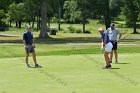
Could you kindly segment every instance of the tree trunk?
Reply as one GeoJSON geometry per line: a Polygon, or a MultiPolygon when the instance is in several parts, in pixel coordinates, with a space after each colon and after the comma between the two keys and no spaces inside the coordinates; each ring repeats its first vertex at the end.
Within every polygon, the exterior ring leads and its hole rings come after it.
{"type": "Polygon", "coordinates": [[[39,26],[38,24],[40,30],[41,28],[41,21],[39,16],[39,24],[38,22],[39,26]]]}
{"type": "Polygon", "coordinates": [[[41,17],[41,12],[39,10],[39,17],[38,24],[40,30],[41,28],[41,19],[40,21],[41,17]]]}
{"type": "Polygon", "coordinates": [[[47,20],[47,0],[43,0],[42,2],[41,9],[41,29],[39,37],[43,38],[48,37],[49,37],[47,32],[47,28],[46,24],[47,20]]]}
{"type": "Polygon", "coordinates": [[[21,23],[22,23],[20,19],[18,23],[19,23],[19,28],[21,28],[21,23]]]}
{"type": "Polygon", "coordinates": [[[109,4],[109,0],[105,0],[105,11],[104,16],[106,28],[107,30],[110,26],[111,20],[110,15],[109,4]]]}
{"type": "Polygon", "coordinates": [[[18,27],[18,22],[16,20],[16,27],[18,27]]]}
{"type": "Polygon", "coordinates": [[[132,18],[133,22],[133,30],[134,28],[133,34],[136,34],[137,33],[136,28],[136,24],[138,16],[136,15],[138,15],[137,12],[134,12],[135,11],[133,7],[133,19],[132,18]]]}
{"type": "Polygon", "coordinates": [[[34,28],[35,17],[33,17],[32,28],[34,28]]]}
{"type": "Polygon", "coordinates": [[[39,15],[37,18],[37,30],[40,30],[41,26],[41,21],[39,15]]]}
{"type": "Polygon", "coordinates": [[[85,21],[86,23],[86,18],[83,18],[83,33],[85,33],[85,23],[86,25],[85,21]]]}
{"type": "Polygon", "coordinates": [[[48,18],[48,28],[50,32],[50,18],[48,18]]]}
{"type": "Polygon", "coordinates": [[[136,34],[137,33],[136,28],[136,24],[133,24],[133,28],[134,28],[133,34],[136,34]]]}
{"type": "Polygon", "coordinates": [[[60,25],[62,24],[60,24],[61,12],[61,8],[59,3],[59,13],[58,24],[58,29],[60,32],[60,25]]]}
{"type": "Polygon", "coordinates": [[[39,16],[37,16],[37,32],[39,29],[39,16]]]}
{"type": "Polygon", "coordinates": [[[11,27],[11,25],[12,21],[10,19],[9,23],[10,22],[9,26],[11,27]]]}
{"type": "Polygon", "coordinates": [[[134,28],[133,34],[136,34],[137,33],[136,28],[136,18],[134,13],[133,18],[133,30],[134,28]]]}
{"type": "Polygon", "coordinates": [[[135,14],[135,11],[133,14],[133,27],[134,29],[133,34],[136,34],[137,33],[136,28],[136,24],[137,18],[135,14]]]}
{"type": "Polygon", "coordinates": [[[30,20],[28,20],[29,26],[30,24],[30,20]]]}

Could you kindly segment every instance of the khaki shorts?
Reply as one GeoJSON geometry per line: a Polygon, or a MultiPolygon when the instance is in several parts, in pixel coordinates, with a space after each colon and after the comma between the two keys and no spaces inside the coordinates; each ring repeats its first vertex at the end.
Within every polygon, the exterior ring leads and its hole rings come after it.
{"type": "Polygon", "coordinates": [[[26,53],[34,53],[35,51],[33,46],[29,44],[28,46],[27,44],[28,48],[25,48],[26,53]]]}

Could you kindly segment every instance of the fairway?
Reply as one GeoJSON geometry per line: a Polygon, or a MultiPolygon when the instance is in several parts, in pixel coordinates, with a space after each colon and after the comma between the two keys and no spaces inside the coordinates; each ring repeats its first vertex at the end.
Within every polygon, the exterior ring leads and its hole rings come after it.
{"type": "Polygon", "coordinates": [[[140,0],[0,0],[0,93],[140,93],[140,0]]]}
{"type": "MultiPolygon", "coordinates": [[[[139,83],[140,79],[139,63],[140,57],[139,58],[140,53],[121,53],[119,56],[119,60],[120,64],[112,64],[113,69],[102,69],[102,66],[106,63],[104,62],[103,53],[101,57],[100,54],[96,54],[66,55],[61,55],[41,56],[37,57],[38,61],[43,67],[44,68],[26,68],[25,66],[24,59],[23,57],[13,58],[1,58],[0,61],[1,65],[0,66],[0,82],[1,86],[0,89],[0,93],[139,93],[139,89],[140,87],[139,83]]],[[[31,58],[30,59],[30,64],[34,64],[31,58]]]]}

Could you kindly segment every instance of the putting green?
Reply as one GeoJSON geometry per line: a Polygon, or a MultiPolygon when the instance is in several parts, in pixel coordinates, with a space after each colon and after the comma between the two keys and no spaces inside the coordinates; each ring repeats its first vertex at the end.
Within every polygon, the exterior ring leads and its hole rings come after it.
{"type": "MultiPolygon", "coordinates": [[[[139,64],[140,57],[140,53],[123,54],[122,52],[119,57],[119,62],[122,64],[112,64],[113,69],[102,69],[102,67],[105,63],[102,54],[102,58],[99,54],[81,55],[59,56],[41,56],[37,57],[38,61],[43,67],[44,68],[27,68],[25,67],[24,58],[6,58],[0,59],[0,93],[139,93],[140,83],[139,85],[140,77],[140,62],[139,64]]],[[[33,62],[31,58],[29,60],[33,66],[33,62]]]]}

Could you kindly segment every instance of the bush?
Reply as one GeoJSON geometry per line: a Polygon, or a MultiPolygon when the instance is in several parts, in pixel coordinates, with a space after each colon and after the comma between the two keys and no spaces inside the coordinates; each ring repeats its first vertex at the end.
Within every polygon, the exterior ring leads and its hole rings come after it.
{"type": "Polygon", "coordinates": [[[81,29],[77,29],[76,32],[77,33],[82,33],[82,30],[81,29]]]}
{"type": "Polygon", "coordinates": [[[90,34],[92,33],[88,30],[87,29],[84,33],[90,34]]]}
{"type": "Polygon", "coordinates": [[[63,31],[64,29],[60,27],[60,31],[63,31]]]}
{"type": "Polygon", "coordinates": [[[71,33],[75,33],[76,29],[72,26],[69,26],[68,29],[70,32],[71,33]]]}
{"type": "Polygon", "coordinates": [[[64,30],[61,32],[65,33],[68,33],[68,30],[64,30]]]}
{"type": "Polygon", "coordinates": [[[53,23],[57,23],[58,22],[58,18],[54,17],[53,17],[51,21],[53,23]]]}

